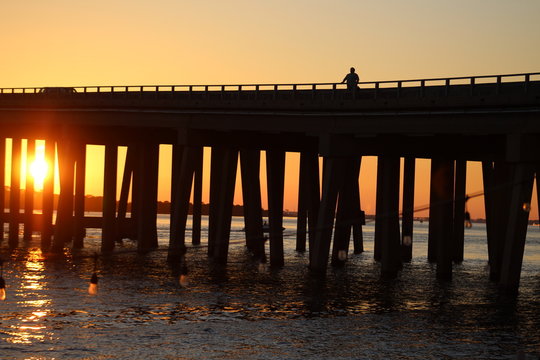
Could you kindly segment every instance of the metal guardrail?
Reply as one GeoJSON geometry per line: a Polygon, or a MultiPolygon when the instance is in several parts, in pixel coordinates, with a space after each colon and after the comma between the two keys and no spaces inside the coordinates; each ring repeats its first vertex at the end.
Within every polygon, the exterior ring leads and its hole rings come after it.
{"type": "MultiPolygon", "coordinates": [[[[76,94],[85,93],[99,93],[164,92],[173,93],[177,92],[192,93],[226,92],[261,91],[295,91],[339,90],[346,89],[346,84],[340,83],[301,83],[299,84],[238,84],[216,85],[139,85],[117,86],[89,86],[61,87],[65,89],[74,89],[76,94]]],[[[428,86],[444,86],[448,89],[451,85],[469,85],[472,91],[477,84],[495,84],[499,85],[505,82],[523,82],[526,90],[530,81],[540,81],[540,72],[534,73],[527,73],[496,75],[489,75],[458,77],[435,78],[404,80],[393,80],[360,82],[359,86],[363,89],[369,89],[394,88],[398,90],[405,87],[420,87],[422,94],[424,88],[428,86]]],[[[36,94],[45,92],[51,87],[22,87],[18,88],[0,88],[0,94],[36,94]]]]}

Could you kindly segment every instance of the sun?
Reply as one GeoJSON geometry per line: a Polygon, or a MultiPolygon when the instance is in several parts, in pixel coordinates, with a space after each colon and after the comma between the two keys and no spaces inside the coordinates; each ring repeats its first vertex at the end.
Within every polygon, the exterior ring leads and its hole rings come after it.
{"type": "Polygon", "coordinates": [[[34,180],[34,186],[36,190],[42,190],[44,181],[47,176],[48,170],[48,165],[45,159],[44,152],[44,147],[37,146],[36,153],[34,161],[30,165],[29,169],[30,173],[34,180]]]}

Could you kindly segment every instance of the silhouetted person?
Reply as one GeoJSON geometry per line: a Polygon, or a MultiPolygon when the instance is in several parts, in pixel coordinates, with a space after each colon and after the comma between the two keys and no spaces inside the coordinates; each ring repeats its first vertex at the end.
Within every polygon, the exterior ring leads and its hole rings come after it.
{"type": "Polygon", "coordinates": [[[350,69],[350,73],[347,74],[343,80],[342,83],[347,83],[347,87],[349,91],[354,91],[358,88],[359,78],[358,74],[355,73],[355,69],[356,68],[352,67],[350,69]]]}

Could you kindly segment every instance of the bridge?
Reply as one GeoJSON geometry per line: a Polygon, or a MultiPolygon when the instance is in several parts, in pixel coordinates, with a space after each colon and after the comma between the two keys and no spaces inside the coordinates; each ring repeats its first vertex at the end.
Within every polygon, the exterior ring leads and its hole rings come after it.
{"type": "MultiPolygon", "coordinates": [[[[190,194],[193,187],[193,243],[200,243],[203,146],[211,148],[211,158],[208,254],[215,262],[226,264],[237,164],[240,159],[246,229],[246,244],[255,257],[265,262],[259,173],[261,151],[266,151],[268,193],[270,266],[284,266],[282,229],[285,152],[300,152],[297,251],[309,250],[311,272],[324,275],[329,259],[334,267],[344,265],[352,233],[355,253],[363,251],[361,226],[363,219],[358,188],[358,178],[362,156],[378,156],[375,244],[374,256],[381,264],[381,276],[392,278],[411,257],[413,241],[414,188],[415,158],[432,159],[428,259],[437,264],[437,278],[451,279],[453,262],[463,261],[466,161],[482,161],[490,275],[506,293],[517,293],[534,179],[540,168],[540,73],[363,82],[352,92],[339,83],[139,86],[94,86],[62,88],[0,88],[0,121],[2,141],[12,138],[11,169],[20,169],[22,139],[28,139],[27,151],[30,157],[37,139],[45,141],[47,160],[53,165],[57,153],[60,172],[60,191],[54,227],[53,178],[46,181],[43,192],[43,214],[37,218],[33,213],[33,183],[27,178],[25,202],[21,205],[19,171],[11,171],[9,211],[2,214],[2,222],[9,223],[9,246],[18,247],[20,223],[24,224],[24,237],[39,229],[44,251],[61,252],[64,246],[83,247],[85,226],[96,226],[96,220],[84,218],[85,154],[86,144],[105,145],[103,217],[97,221],[102,228],[102,252],[113,251],[117,238],[136,238],[138,251],[144,252],[157,247],[156,218],[159,144],[173,144],[171,234],[168,257],[173,261],[183,256],[190,194]],[[120,198],[116,199],[118,146],[128,146],[120,198]],[[403,211],[399,214],[400,158],[404,158],[403,211]],[[130,218],[126,216],[130,189],[132,193],[130,218]],[[322,185],[319,176],[319,157],[323,158],[322,185]]],[[[5,146],[0,146],[0,188],[5,189],[5,146]]],[[[0,190],[0,203],[5,201],[6,193],[0,190]]]]}

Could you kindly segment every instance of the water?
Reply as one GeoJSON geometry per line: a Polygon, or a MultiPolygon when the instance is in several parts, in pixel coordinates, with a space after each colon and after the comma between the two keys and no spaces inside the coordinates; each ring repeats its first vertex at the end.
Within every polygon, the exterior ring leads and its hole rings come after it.
{"type": "Polygon", "coordinates": [[[465,262],[454,267],[454,279],[448,284],[435,279],[436,267],[427,263],[427,223],[415,223],[413,261],[405,265],[397,280],[387,282],[379,281],[379,265],[372,260],[373,223],[364,227],[365,253],[351,256],[345,268],[337,270],[329,268],[326,281],[320,282],[310,277],[307,270],[307,255],[294,252],[294,219],[285,219],[285,268],[278,270],[261,269],[250,258],[243,246],[243,218],[233,219],[229,263],[225,269],[213,266],[206,259],[206,246],[188,248],[189,287],[179,286],[179,269],[168,266],[165,261],[168,238],[168,218],[160,215],[158,222],[160,250],[143,256],[134,252],[135,244],[127,240],[116,249],[117,254],[98,259],[99,291],[97,296],[88,295],[88,285],[94,267],[92,255],[100,246],[100,231],[89,230],[85,249],[79,252],[67,250],[62,257],[42,257],[37,238],[10,254],[4,241],[0,253],[6,261],[4,269],[8,298],[0,304],[0,359],[136,359],[151,358],[174,359],[306,359],[515,359],[519,350],[525,352],[528,359],[540,359],[540,228],[529,227],[519,295],[515,301],[505,302],[498,298],[496,285],[488,280],[485,228],[481,223],[466,231],[465,262]]]}

